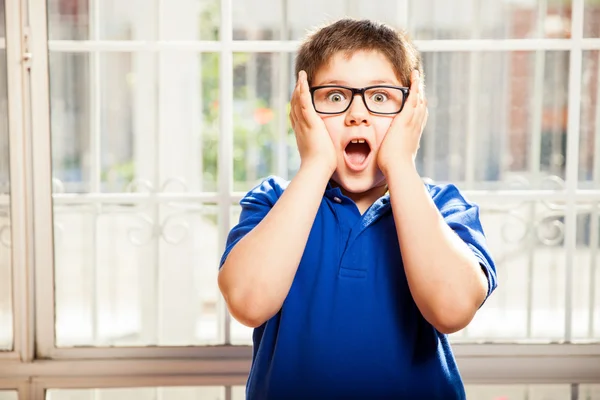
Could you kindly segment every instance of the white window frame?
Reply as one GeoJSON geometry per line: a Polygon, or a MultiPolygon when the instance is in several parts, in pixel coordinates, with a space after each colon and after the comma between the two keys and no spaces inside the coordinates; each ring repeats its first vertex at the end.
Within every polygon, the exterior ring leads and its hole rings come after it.
{"type": "Polygon", "coordinates": [[[29,399],[31,396],[31,386],[27,379],[23,378],[18,379],[14,379],[10,380],[6,379],[0,379],[0,390],[16,391],[20,400],[23,399],[29,399]]]}
{"type": "Polygon", "coordinates": [[[27,75],[29,51],[26,47],[27,33],[23,31],[25,27],[21,5],[17,1],[9,0],[5,2],[6,28],[6,47],[9,127],[11,198],[11,222],[13,305],[14,330],[13,335],[13,351],[0,354],[0,363],[7,361],[17,361],[28,362],[34,359],[33,342],[33,310],[31,301],[33,297],[32,272],[33,274],[32,223],[31,172],[29,155],[27,150],[30,145],[26,132],[29,128],[25,116],[24,106],[28,100],[28,79],[27,75]]]}
{"type": "MultiPolygon", "coordinates": [[[[230,346],[229,317],[224,320],[226,345],[201,347],[101,348],[56,348],[54,328],[54,285],[53,210],[49,100],[48,51],[86,51],[91,50],[129,51],[174,49],[220,53],[220,86],[219,189],[218,193],[192,194],[193,199],[218,201],[219,243],[223,249],[231,220],[230,207],[244,195],[233,191],[232,172],[233,122],[233,52],[295,52],[298,41],[232,41],[232,0],[221,0],[221,28],[219,41],[173,42],[48,41],[46,18],[46,0],[6,0],[11,169],[11,202],[15,333],[14,351],[0,354],[0,387],[18,389],[23,397],[42,400],[46,388],[82,388],[150,386],[241,385],[245,383],[251,360],[251,348],[247,346],[230,346]],[[26,53],[31,53],[33,57],[29,62],[26,53]]],[[[453,348],[465,383],[513,384],[558,383],[570,384],[600,383],[600,344],[569,344],[571,333],[571,286],[576,234],[576,203],[583,201],[600,202],[600,189],[578,189],[578,161],[582,56],[584,50],[600,50],[600,38],[583,38],[584,0],[572,0],[572,37],[568,39],[450,40],[416,41],[421,51],[459,51],[570,50],[566,188],[556,191],[468,191],[468,196],[474,200],[532,200],[541,198],[564,201],[567,205],[565,241],[566,261],[566,291],[565,344],[490,344],[454,343],[453,348]]],[[[279,161],[279,169],[284,171],[285,165],[279,161]]]]}

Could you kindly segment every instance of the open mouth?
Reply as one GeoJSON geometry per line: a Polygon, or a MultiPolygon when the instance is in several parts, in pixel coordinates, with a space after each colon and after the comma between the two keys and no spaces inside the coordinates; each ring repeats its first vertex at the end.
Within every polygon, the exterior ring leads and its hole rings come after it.
{"type": "Polygon", "coordinates": [[[350,168],[356,170],[361,170],[365,165],[368,157],[371,151],[370,147],[367,141],[363,139],[355,139],[348,143],[345,149],[345,158],[350,168]]]}

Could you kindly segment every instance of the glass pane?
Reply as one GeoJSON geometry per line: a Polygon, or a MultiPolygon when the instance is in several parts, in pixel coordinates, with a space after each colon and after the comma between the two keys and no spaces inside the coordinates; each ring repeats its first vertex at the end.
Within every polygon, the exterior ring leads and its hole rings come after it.
{"type": "Polygon", "coordinates": [[[561,205],[545,201],[513,203],[496,199],[477,201],[481,208],[481,219],[491,251],[495,258],[498,275],[498,290],[494,292],[467,328],[450,336],[455,341],[474,341],[483,340],[492,342],[515,341],[520,342],[537,341],[556,341],[564,338],[565,320],[565,289],[564,210],[560,210],[561,205]]]}
{"type": "Polygon", "coordinates": [[[0,390],[0,400],[19,400],[18,398],[18,394],[16,391],[12,391],[0,390]]]}
{"type": "MultiPolygon", "coordinates": [[[[466,394],[468,399],[487,400],[573,400],[571,393],[571,385],[465,385],[466,394]]],[[[585,397],[580,397],[581,400],[585,400],[585,397]]]]}
{"type": "Polygon", "coordinates": [[[423,176],[439,181],[452,181],[464,189],[530,189],[534,188],[555,189],[562,188],[566,162],[566,126],[568,68],[569,52],[461,52],[423,53],[425,81],[430,113],[417,158],[417,165],[423,176]]]}
{"type": "Polygon", "coordinates": [[[87,0],[47,0],[48,26],[48,35],[50,40],[89,40],[93,35],[91,34],[92,24],[90,20],[90,5],[87,0]]]}
{"type": "Polygon", "coordinates": [[[268,175],[275,174],[284,177],[295,170],[299,164],[295,138],[291,129],[288,116],[288,106],[293,87],[292,56],[288,54],[266,53],[235,53],[234,58],[234,108],[234,148],[233,153],[234,181],[234,191],[247,191],[268,175]]]}
{"type": "Polygon", "coordinates": [[[90,55],[86,53],[50,53],[49,58],[52,144],[53,176],[57,184],[55,191],[78,193],[90,191],[90,178],[92,161],[90,151],[92,140],[90,133],[93,129],[91,109],[92,95],[90,88],[90,80],[91,72],[90,55]]]}
{"type": "MultiPolygon", "coordinates": [[[[3,51],[5,48],[6,25],[5,6],[5,1],[3,1],[0,5],[0,39],[3,41],[0,47],[3,51]]],[[[3,64],[6,65],[5,61],[3,64]]]]}
{"type": "MultiPolygon", "coordinates": [[[[157,38],[157,22],[156,1],[149,2],[142,0],[125,3],[114,0],[48,0],[49,34],[50,40],[151,40],[157,38]]],[[[171,40],[218,40],[220,20],[220,0],[171,0],[168,7],[162,7],[161,19],[162,39],[171,40]]]]}
{"type": "Polygon", "coordinates": [[[160,55],[162,77],[158,77],[156,56],[152,53],[123,53],[94,54],[80,53],[51,53],[50,60],[53,162],[54,190],[72,193],[93,192],[113,192],[152,190],[174,178],[183,182],[178,190],[216,191],[218,134],[219,130],[218,112],[219,93],[218,75],[219,61],[218,54],[207,53],[167,52],[160,55]]]}
{"type": "Polygon", "coordinates": [[[91,166],[90,191],[117,192],[127,191],[133,181],[140,182],[140,186],[155,187],[154,177],[157,171],[155,155],[158,150],[157,130],[157,108],[158,98],[157,65],[155,55],[151,53],[101,53],[96,65],[92,69],[98,68],[99,72],[97,78],[91,74],[88,84],[93,97],[90,102],[92,117],[90,134],[91,138],[90,152],[91,166]]]}
{"type": "Polygon", "coordinates": [[[111,204],[100,202],[76,206],[67,198],[55,197],[56,317],[56,340],[59,347],[90,345],[95,346],[199,345],[221,343],[223,338],[216,314],[218,290],[216,286],[218,258],[216,206],[190,202],[174,201],[161,203],[128,201],[128,194],[122,194],[120,202],[111,204]]]}
{"type": "Polygon", "coordinates": [[[133,180],[139,181],[148,186],[154,186],[153,178],[156,172],[155,161],[152,156],[156,151],[157,80],[155,56],[151,53],[107,53],[93,54],[51,53],[50,58],[50,79],[53,161],[53,175],[57,184],[54,190],[72,193],[89,192],[120,192],[129,189],[133,180]]]}
{"type": "Polygon", "coordinates": [[[300,1],[278,0],[233,0],[233,37],[237,40],[270,40],[301,39],[306,35],[307,31],[315,26],[346,16],[361,18],[369,18],[381,21],[397,27],[405,14],[402,2],[394,0],[384,0],[378,3],[373,3],[368,0],[335,0],[324,2],[316,0],[300,1]]]}
{"type": "Polygon", "coordinates": [[[581,106],[580,142],[579,173],[580,187],[585,188],[600,187],[600,74],[600,50],[583,51],[581,106]]]}
{"type": "Polygon", "coordinates": [[[578,204],[577,233],[577,244],[573,268],[573,280],[572,284],[573,300],[573,309],[572,330],[574,339],[586,342],[592,341],[600,342],[600,199],[596,202],[578,204]]]}
{"type": "Polygon", "coordinates": [[[600,400],[600,385],[596,384],[597,385],[580,385],[579,388],[579,400],[600,400]]]}
{"type": "Polygon", "coordinates": [[[7,69],[5,31],[5,13],[3,0],[0,4],[0,350],[11,350],[13,345],[13,322],[12,299],[12,272],[11,223],[10,192],[10,173],[8,112],[7,69]]]}
{"type": "MultiPolygon", "coordinates": [[[[219,54],[169,51],[161,54],[161,85],[159,89],[159,109],[160,137],[157,144],[157,159],[140,152],[147,162],[158,163],[161,183],[177,178],[183,183],[178,190],[214,192],[218,190],[217,184],[218,172],[218,150],[220,126],[219,117],[219,54]]],[[[149,137],[140,129],[140,143],[149,137]]]]}
{"type": "Polygon", "coordinates": [[[225,400],[225,388],[217,386],[204,386],[202,387],[170,387],[148,388],[132,388],[116,389],[112,388],[102,389],[50,389],[46,391],[46,400],[129,400],[133,399],[138,400],[153,400],[157,399],[166,400],[194,400],[198,399],[225,400]]]}
{"type": "Polygon", "coordinates": [[[482,0],[471,1],[449,2],[442,0],[414,0],[408,1],[384,0],[377,2],[366,0],[338,0],[323,2],[317,0],[299,1],[277,0],[233,0],[233,17],[234,39],[245,40],[263,40],[302,39],[308,30],[344,16],[359,18],[368,18],[384,22],[394,27],[408,29],[414,39],[468,39],[473,38],[496,39],[530,38],[537,37],[566,38],[570,32],[570,19],[571,7],[570,2],[547,2],[543,0],[520,2],[508,0],[492,2],[486,2],[482,0]],[[271,10],[267,14],[263,10],[271,10]]]}
{"type": "Polygon", "coordinates": [[[187,41],[196,40],[219,40],[220,12],[220,0],[170,0],[167,7],[161,8],[161,31],[163,40],[183,40],[187,41]]]}
{"type": "Polygon", "coordinates": [[[532,38],[567,38],[570,34],[571,18],[571,1],[555,1],[551,2],[546,0],[524,1],[516,1],[508,0],[489,2],[482,0],[451,2],[440,0],[411,0],[409,7],[409,30],[415,39],[509,39],[532,38]]]}
{"type": "Polygon", "coordinates": [[[584,18],[584,37],[600,38],[600,2],[597,0],[584,0],[585,7],[584,18]]]}
{"type": "Polygon", "coordinates": [[[231,400],[245,400],[246,398],[246,387],[244,386],[234,386],[233,385],[232,390],[231,400]]]}
{"type": "Polygon", "coordinates": [[[49,40],[151,40],[156,38],[157,16],[156,1],[149,2],[145,0],[135,0],[124,2],[116,0],[48,0],[49,30],[49,40]]]}

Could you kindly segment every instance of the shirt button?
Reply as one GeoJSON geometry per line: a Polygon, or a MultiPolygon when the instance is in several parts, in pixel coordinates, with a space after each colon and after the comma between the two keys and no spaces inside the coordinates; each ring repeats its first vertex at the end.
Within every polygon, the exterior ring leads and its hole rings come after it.
{"type": "Polygon", "coordinates": [[[342,203],[342,200],[338,197],[334,197],[334,198],[333,200],[338,203],[342,203]]]}

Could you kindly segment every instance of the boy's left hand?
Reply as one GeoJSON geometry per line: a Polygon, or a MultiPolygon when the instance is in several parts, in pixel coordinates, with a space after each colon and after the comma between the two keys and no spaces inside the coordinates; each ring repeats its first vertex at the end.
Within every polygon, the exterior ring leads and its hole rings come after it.
{"type": "Polygon", "coordinates": [[[414,165],[415,158],[419,147],[420,139],[428,117],[427,102],[424,98],[421,88],[419,72],[414,70],[411,77],[411,84],[410,93],[401,112],[395,116],[378,151],[377,160],[378,165],[383,174],[387,176],[387,171],[396,168],[397,165],[414,165]]]}

